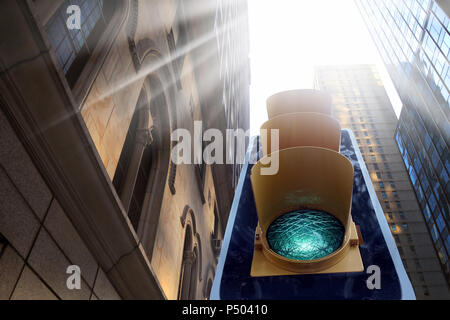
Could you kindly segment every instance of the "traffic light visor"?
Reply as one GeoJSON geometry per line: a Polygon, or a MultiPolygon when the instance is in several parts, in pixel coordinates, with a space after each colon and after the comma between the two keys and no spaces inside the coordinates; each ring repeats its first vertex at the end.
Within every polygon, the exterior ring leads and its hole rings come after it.
{"type": "Polygon", "coordinates": [[[338,121],[334,118],[328,115],[317,113],[293,113],[278,116],[271,119],[262,125],[261,130],[261,140],[264,156],[276,151],[284,149],[302,146],[306,146],[319,147],[333,150],[339,152],[340,148],[341,134],[341,127],[338,121]],[[271,132],[274,128],[279,130],[279,147],[272,146],[271,132]]]}
{"type": "Polygon", "coordinates": [[[332,97],[327,93],[320,91],[309,89],[304,89],[302,90],[295,90],[280,92],[270,97],[267,101],[267,108],[269,119],[271,119],[277,116],[290,113],[311,112],[332,115],[332,97]]]}

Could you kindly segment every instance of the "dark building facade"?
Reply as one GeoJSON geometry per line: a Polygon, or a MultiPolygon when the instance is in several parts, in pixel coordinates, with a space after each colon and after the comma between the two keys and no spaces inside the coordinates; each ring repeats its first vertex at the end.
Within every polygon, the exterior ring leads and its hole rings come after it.
{"type": "MultiPolygon", "coordinates": [[[[240,166],[232,164],[175,164],[172,153],[176,141],[171,140],[174,130],[184,129],[195,135],[194,123],[202,121],[202,131],[213,128],[225,135],[227,129],[249,129],[249,84],[247,3],[239,0],[208,1],[104,0],[0,1],[0,299],[208,299],[235,187],[234,177],[239,174],[240,166]],[[82,272],[80,289],[69,288],[67,280],[74,265],[82,272]],[[74,5],[79,6],[81,15],[80,28],[70,29],[67,21],[74,12],[68,8],[74,5]]],[[[225,144],[223,154],[230,152],[225,144]]]]}
{"type": "Polygon", "coordinates": [[[448,1],[419,0],[411,1],[379,1],[357,0],[357,4],[403,103],[403,107],[396,132],[395,137],[397,143],[421,208],[426,224],[448,284],[450,283],[450,269],[449,265],[450,239],[449,231],[450,211],[449,203],[450,187],[449,175],[450,169],[450,155],[449,151],[450,131],[449,117],[450,113],[450,18],[450,5],[448,1]]]}
{"type": "Polygon", "coordinates": [[[405,267],[418,299],[429,299],[450,298],[445,280],[443,275],[423,218],[406,170],[394,138],[398,120],[375,66],[371,65],[344,65],[342,66],[324,66],[316,67],[315,78],[315,87],[330,93],[333,97],[334,109],[334,116],[339,120],[343,127],[352,129],[369,172],[376,192],[405,267]]]}

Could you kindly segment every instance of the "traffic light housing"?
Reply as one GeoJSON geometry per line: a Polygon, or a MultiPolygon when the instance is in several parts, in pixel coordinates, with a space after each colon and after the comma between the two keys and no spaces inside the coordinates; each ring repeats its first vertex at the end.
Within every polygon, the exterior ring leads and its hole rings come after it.
{"type": "Polygon", "coordinates": [[[268,108],[269,120],[261,128],[261,136],[275,130],[279,130],[279,147],[271,146],[271,139],[261,139],[264,157],[276,157],[280,160],[278,173],[274,175],[263,175],[261,169],[265,167],[268,159],[262,158],[251,170],[251,180],[259,223],[256,231],[255,244],[251,273],[253,277],[299,274],[361,272],[364,268],[358,246],[362,241],[350,214],[351,210],[354,172],[352,164],[348,159],[339,153],[341,132],[341,128],[337,120],[332,117],[332,104],[330,95],[314,90],[296,90],[277,94],[268,99],[268,108]],[[318,258],[304,258],[313,256],[318,258]]]}

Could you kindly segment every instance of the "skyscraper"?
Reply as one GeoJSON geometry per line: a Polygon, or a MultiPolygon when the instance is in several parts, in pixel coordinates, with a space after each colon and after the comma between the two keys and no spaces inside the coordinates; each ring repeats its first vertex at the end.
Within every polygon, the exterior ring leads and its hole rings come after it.
{"type": "Polygon", "coordinates": [[[414,288],[418,299],[432,298],[449,298],[447,286],[430,238],[427,232],[422,214],[394,139],[397,122],[397,118],[377,71],[374,65],[352,65],[348,66],[321,66],[316,68],[315,77],[315,86],[319,89],[329,92],[333,97],[334,107],[334,115],[340,122],[343,128],[352,128],[372,179],[378,198],[395,239],[404,264],[414,288]]]}
{"type": "Polygon", "coordinates": [[[401,1],[384,0],[380,1],[356,0],[357,4],[403,103],[403,107],[395,136],[401,154],[413,186],[443,271],[450,284],[450,267],[449,263],[450,243],[449,227],[450,215],[449,201],[450,189],[449,173],[450,169],[450,155],[449,151],[450,131],[449,117],[450,113],[450,18],[450,5],[448,1],[421,0],[401,1]]]}

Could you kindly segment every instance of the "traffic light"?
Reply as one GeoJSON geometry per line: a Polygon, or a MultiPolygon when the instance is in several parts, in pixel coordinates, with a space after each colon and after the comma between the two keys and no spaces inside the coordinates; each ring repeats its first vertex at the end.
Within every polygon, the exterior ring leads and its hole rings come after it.
{"type": "Polygon", "coordinates": [[[251,277],[257,277],[300,274],[362,272],[364,269],[359,248],[362,240],[352,218],[351,213],[354,173],[353,165],[346,157],[340,154],[341,127],[338,121],[332,117],[332,101],[330,95],[314,90],[296,90],[279,93],[269,98],[267,107],[269,119],[261,128],[263,157],[251,170],[251,181],[259,223],[256,230],[255,247],[251,269],[251,277]],[[279,162],[278,174],[273,175],[264,175],[262,169],[265,165],[268,156],[277,157],[279,162]],[[279,133],[279,146],[272,145],[272,140],[263,136],[269,134],[276,129],[279,133]]]}

